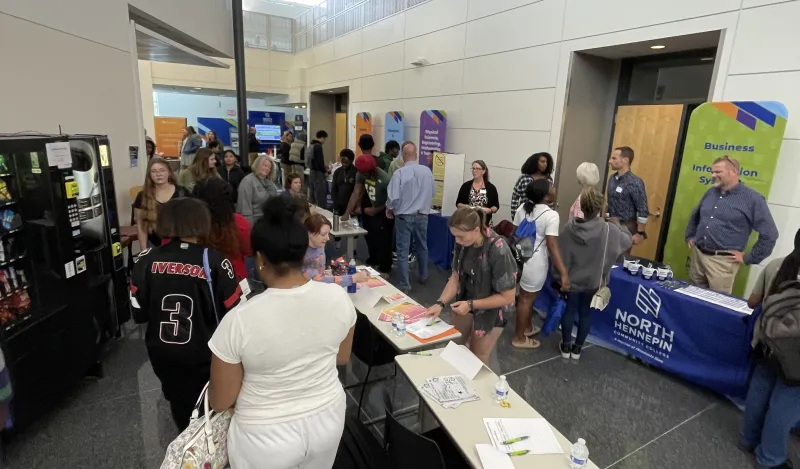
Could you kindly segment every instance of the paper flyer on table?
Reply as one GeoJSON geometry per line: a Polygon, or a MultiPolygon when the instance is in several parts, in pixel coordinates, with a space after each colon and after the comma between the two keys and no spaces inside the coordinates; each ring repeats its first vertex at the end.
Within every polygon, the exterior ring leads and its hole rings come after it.
{"type": "Polygon", "coordinates": [[[388,284],[380,277],[375,278],[371,277],[365,282],[359,283],[357,284],[359,289],[366,287],[371,288],[375,288],[385,286],[388,284]]]}
{"type": "Polygon", "coordinates": [[[379,321],[391,322],[395,313],[399,313],[403,315],[407,324],[415,322],[421,319],[427,318],[426,314],[427,308],[420,305],[406,302],[386,308],[382,311],[379,317],[379,321]]]}
{"type": "Polygon", "coordinates": [[[420,339],[428,339],[444,333],[454,328],[455,327],[441,320],[433,325],[428,325],[429,321],[420,320],[407,327],[407,332],[420,339]]]}
{"type": "Polygon", "coordinates": [[[383,301],[383,296],[378,292],[370,288],[358,288],[353,295],[356,297],[359,304],[368,306],[369,307],[375,307],[382,299],[383,301]]]}
{"type": "Polygon", "coordinates": [[[513,419],[484,418],[484,423],[493,445],[500,450],[507,453],[511,452],[528,450],[532,454],[551,454],[564,453],[549,423],[543,418],[525,418],[513,419]],[[503,445],[501,442],[528,435],[528,439],[509,445],[503,445]]]}
{"type": "Polygon", "coordinates": [[[383,296],[383,299],[389,303],[395,303],[404,301],[408,299],[408,297],[402,293],[401,292],[397,292],[392,294],[383,296]]]}
{"type": "Polygon", "coordinates": [[[489,444],[476,444],[476,450],[483,466],[483,469],[514,469],[514,465],[510,456],[489,444]]]}
{"type": "Polygon", "coordinates": [[[441,354],[440,357],[469,379],[473,380],[480,370],[484,365],[482,361],[475,356],[470,350],[465,347],[458,345],[454,342],[450,341],[441,354]]]}

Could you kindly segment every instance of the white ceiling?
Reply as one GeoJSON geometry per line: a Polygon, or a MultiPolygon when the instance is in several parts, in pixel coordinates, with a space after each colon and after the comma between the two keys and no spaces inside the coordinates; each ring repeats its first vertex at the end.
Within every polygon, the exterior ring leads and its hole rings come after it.
{"type": "Polygon", "coordinates": [[[701,33],[663,38],[655,40],[624,44],[580,51],[587,54],[612,59],[619,59],[687,51],[691,50],[706,49],[710,49],[718,47],[720,36],[720,31],[710,31],[701,33]],[[664,45],[665,47],[661,49],[650,49],[654,45],[664,45]]]}
{"type": "MultiPolygon", "coordinates": [[[[212,96],[236,97],[236,91],[223,89],[203,88],[199,89],[190,87],[163,85],[153,85],[153,91],[186,94],[192,94],[212,96]]],[[[276,93],[253,92],[247,91],[247,98],[258,99],[264,99],[283,95],[276,93]]]]}
{"type": "Polygon", "coordinates": [[[141,25],[136,24],[136,34],[138,58],[142,60],[146,60],[160,62],[166,62],[222,68],[229,68],[228,65],[176,42],[164,36],[141,25]]]}

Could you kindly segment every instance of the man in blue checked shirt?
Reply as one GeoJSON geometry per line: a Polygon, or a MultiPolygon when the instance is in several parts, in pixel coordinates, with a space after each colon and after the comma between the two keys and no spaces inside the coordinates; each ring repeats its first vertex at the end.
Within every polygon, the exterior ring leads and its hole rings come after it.
{"type": "Polygon", "coordinates": [[[686,242],[692,250],[689,274],[692,282],[700,286],[724,293],[731,293],[740,264],[750,265],[759,263],[770,255],[778,238],[778,231],[764,196],[739,181],[739,163],[725,155],[715,161],[712,167],[713,187],[706,192],[692,213],[685,234],[686,242]],[[749,253],[743,252],[753,229],[760,235],[749,253]]]}
{"type": "Polygon", "coordinates": [[[632,236],[633,245],[639,244],[647,238],[646,225],[649,215],[647,196],[643,180],[631,172],[630,167],[634,159],[634,150],[624,145],[613,150],[608,164],[616,171],[608,181],[607,190],[607,217],[616,219],[629,230],[632,236]]]}
{"type": "Polygon", "coordinates": [[[398,285],[403,292],[407,293],[410,289],[408,259],[412,240],[413,238],[418,257],[418,281],[422,284],[427,283],[428,271],[427,230],[428,218],[435,189],[434,179],[431,171],[427,166],[421,165],[417,162],[417,147],[412,143],[403,146],[402,155],[405,164],[392,175],[388,188],[387,208],[396,218],[395,224],[397,249],[398,285]]]}

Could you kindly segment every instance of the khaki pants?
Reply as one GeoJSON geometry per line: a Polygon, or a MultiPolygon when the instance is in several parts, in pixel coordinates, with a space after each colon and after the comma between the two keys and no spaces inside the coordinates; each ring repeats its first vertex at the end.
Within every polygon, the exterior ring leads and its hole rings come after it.
{"type": "Polygon", "coordinates": [[[689,273],[691,282],[697,285],[717,292],[730,294],[733,287],[735,278],[739,268],[739,264],[734,260],[732,256],[712,256],[704,254],[694,247],[691,253],[691,259],[689,273]]]}

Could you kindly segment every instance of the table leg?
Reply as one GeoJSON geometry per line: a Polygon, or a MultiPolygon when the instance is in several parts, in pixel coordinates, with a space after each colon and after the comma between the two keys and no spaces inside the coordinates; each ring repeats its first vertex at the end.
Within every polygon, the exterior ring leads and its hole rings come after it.
{"type": "Polygon", "coordinates": [[[353,236],[347,236],[346,239],[346,251],[347,259],[351,259],[354,258],[355,244],[355,237],[353,236]]]}

